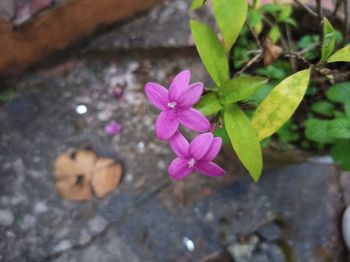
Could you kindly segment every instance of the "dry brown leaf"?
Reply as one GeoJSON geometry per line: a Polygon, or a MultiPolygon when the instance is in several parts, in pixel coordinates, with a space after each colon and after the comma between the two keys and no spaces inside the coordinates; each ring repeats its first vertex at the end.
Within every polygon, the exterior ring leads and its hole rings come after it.
{"type": "Polygon", "coordinates": [[[271,64],[275,62],[279,57],[282,54],[283,50],[280,46],[274,45],[271,40],[272,39],[266,38],[263,44],[264,54],[263,52],[264,60],[264,65],[266,66],[271,64]]]}
{"type": "Polygon", "coordinates": [[[87,150],[79,150],[69,153],[69,152],[60,154],[54,162],[53,167],[54,165],[55,188],[62,196],[68,199],[77,201],[88,200],[93,196],[93,192],[97,197],[103,197],[112,192],[120,182],[122,171],[122,167],[112,159],[108,158],[98,158],[94,152],[87,150]]]}
{"type": "Polygon", "coordinates": [[[92,183],[93,190],[96,196],[101,197],[105,196],[114,190],[119,183],[121,178],[122,173],[122,169],[120,164],[116,163],[111,159],[105,158],[99,158],[96,164],[95,169],[93,174],[92,183]]]}

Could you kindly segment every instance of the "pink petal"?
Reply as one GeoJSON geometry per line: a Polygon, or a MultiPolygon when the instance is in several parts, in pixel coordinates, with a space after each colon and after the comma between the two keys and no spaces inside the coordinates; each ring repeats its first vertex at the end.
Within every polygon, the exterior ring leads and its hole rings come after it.
{"type": "Polygon", "coordinates": [[[224,175],[225,171],[219,166],[212,162],[210,162],[200,161],[196,163],[194,167],[197,172],[207,176],[220,176],[224,175]]]}
{"type": "Polygon", "coordinates": [[[105,127],[104,129],[107,134],[110,135],[114,135],[119,134],[122,130],[122,125],[118,123],[115,121],[110,121],[105,127]]]}
{"type": "Polygon", "coordinates": [[[215,137],[213,140],[211,145],[209,149],[206,154],[205,154],[201,160],[202,161],[210,161],[214,159],[218,154],[220,151],[222,145],[222,141],[221,137],[215,137]]]}
{"type": "Polygon", "coordinates": [[[180,133],[178,132],[176,132],[174,136],[170,139],[170,145],[175,154],[179,157],[184,158],[188,158],[189,156],[189,151],[188,153],[189,145],[189,144],[185,137],[180,133]]]}
{"type": "Polygon", "coordinates": [[[193,139],[189,146],[189,154],[197,160],[201,160],[203,156],[207,153],[211,145],[213,140],[213,136],[212,133],[206,133],[199,135],[193,139]]]}
{"type": "Polygon", "coordinates": [[[156,133],[157,137],[161,140],[167,140],[171,138],[175,133],[179,127],[179,123],[176,117],[176,114],[172,111],[162,111],[158,117],[156,121],[156,133]]]}
{"type": "Polygon", "coordinates": [[[182,179],[184,178],[193,172],[193,168],[189,168],[188,165],[188,160],[183,159],[179,158],[175,158],[170,164],[168,168],[168,172],[170,177],[176,180],[182,179]]]}
{"type": "Polygon", "coordinates": [[[177,102],[177,101],[180,97],[189,87],[190,75],[190,71],[188,70],[184,70],[175,76],[175,77],[172,81],[169,90],[169,101],[172,102],[177,102]]]}
{"type": "Polygon", "coordinates": [[[167,110],[168,108],[167,103],[168,105],[168,93],[167,89],[155,83],[147,83],[145,86],[145,92],[149,100],[153,105],[162,110],[167,110]]]}
{"type": "Polygon", "coordinates": [[[190,109],[178,110],[178,118],[181,124],[182,124],[186,127],[194,131],[200,132],[204,132],[208,131],[210,127],[210,123],[206,117],[200,112],[197,110],[193,108],[188,108],[190,109]]]}
{"type": "Polygon", "coordinates": [[[203,93],[203,83],[198,82],[190,85],[188,90],[183,93],[178,99],[177,101],[180,107],[183,108],[188,108],[192,106],[198,102],[202,93],[203,93]]]}

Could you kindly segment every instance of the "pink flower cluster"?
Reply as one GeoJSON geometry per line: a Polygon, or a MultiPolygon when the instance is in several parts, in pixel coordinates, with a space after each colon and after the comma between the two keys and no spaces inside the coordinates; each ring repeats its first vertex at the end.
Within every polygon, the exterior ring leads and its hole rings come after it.
{"type": "Polygon", "coordinates": [[[145,92],[149,100],[153,105],[161,110],[156,122],[156,134],[159,139],[167,141],[177,157],[172,161],[168,168],[169,175],[174,179],[181,179],[189,175],[195,171],[204,175],[211,176],[220,176],[224,174],[224,170],[211,161],[218,155],[221,148],[222,142],[220,137],[213,137],[212,133],[208,132],[210,128],[210,123],[204,115],[192,107],[198,102],[203,91],[203,83],[197,82],[190,85],[190,70],[184,70],[175,76],[170,85],[169,90],[160,85],[155,83],[147,83],[145,87],[145,92]],[[180,124],[189,129],[201,133],[194,138],[190,144],[183,135],[178,130],[180,124]]]}

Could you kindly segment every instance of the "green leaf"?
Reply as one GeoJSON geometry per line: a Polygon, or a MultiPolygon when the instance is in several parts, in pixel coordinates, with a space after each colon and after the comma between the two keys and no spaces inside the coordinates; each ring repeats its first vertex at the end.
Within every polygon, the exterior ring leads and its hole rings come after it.
{"type": "Polygon", "coordinates": [[[327,101],[318,101],[320,102],[313,103],[311,106],[311,110],[315,112],[316,113],[326,116],[332,116],[335,108],[335,106],[331,103],[327,101]]]}
{"type": "Polygon", "coordinates": [[[305,120],[305,135],[309,140],[323,144],[327,143],[331,143],[335,140],[329,136],[328,133],[328,125],[330,121],[326,120],[321,120],[312,118],[305,120]]]}
{"type": "Polygon", "coordinates": [[[224,144],[229,144],[229,138],[226,130],[225,127],[221,127],[220,129],[218,126],[218,129],[217,127],[213,133],[214,137],[221,137],[223,145],[224,144]]]}
{"type": "Polygon", "coordinates": [[[272,27],[271,28],[268,35],[271,40],[274,44],[277,43],[277,42],[280,38],[281,34],[280,33],[279,27],[276,25],[272,27]]]}
{"type": "Polygon", "coordinates": [[[201,6],[205,4],[206,0],[193,0],[191,5],[190,10],[192,10],[192,11],[197,9],[201,7],[201,6]]]}
{"type": "Polygon", "coordinates": [[[229,70],[228,63],[225,51],[222,46],[220,42],[217,38],[214,32],[206,25],[192,19],[190,22],[191,29],[196,45],[197,50],[200,56],[202,61],[208,72],[214,81],[218,86],[227,81],[229,77],[229,70]]]}
{"type": "Polygon", "coordinates": [[[330,121],[328,125],[328,133],[330,137],[341,139],[349,139],[350,137],[350,119],[345,118],[341,118],[339,119],[335,119],[330,121]]]}
{"type": "Polygon", "coordinates": [[[292,12],[292,6],[290,5],[281,5],[281,10],[278,16],[277,21],[279,22],[283,22],[287,20],[291,16],[292,12]]]}
{"type": "Polygon", "coordinates": [[[240,108],[237,105],[234,104],[225,106],[224,111],[224,123],[229,137],[232,145],[238,157],[243,164],[249,172],[255,182],[257,182],[261,174],[262,170],[262,154],[260,145],[258,137],[256,131],[252,126],[248,118],[240,108]]]}
{"type": "Polygon", "coordinates": [[[336,37],[335,32],[332,26],[326,17],[325,16],[323,23],[323,38],[321,50],[321,58],[320,62],[327,60],[327,58],[331,55],[334,50],[334,48],[336,37]]]}
{"type": "Polygon", "coordinates": [[[350,117],[350,101],[346,102],[344,105],[344,109],[346,116],[350,117]]]}
{"type": "Polygon", "coordinates": [[[225,83],[220,87],[219,86],[218,92],[220,97],[220,101],[224,104],[229,104],[243,100],[248,98],[255,94],[257,90],[263,86],[267,82],[267,78],[257,77],[242,76],[240,77],[234,78],[225,83]]]}
{"type": "Polygon", "coordinates": [[[331,86],[326,93],[327,98],[332,101],[335,102],[341,103],[345,103],[350,101],[350,82],[341,82],[343,83],[338,83],[331,86]]]}
{"type": "Polygon", "coordinates": [[[277,132],[277,134],[279,141],[286,144],[292,142],[293,142],[299,139],[299,135],[295,130],[295,125],[290,121],[289,121],[281,127],[277,132]]]}
{"type": "Polygon", "coordinates": [[[247,0],[213,0],[213,11],[216,21],[221,32],[224,40],[224,48],[228,53],[235,42],[240,33],[246,19],[248,10],[248,4],[247,0]]]}
{"type": "Polygon", "coordinates": [[[332,157],[339,166],[344,170],[350,171],[350,163],[349,159],[350,153],[350,141],[340,141],[333,145],[333,146],[331,150],[331,155],[332,157]]]}
{"type": "Polygon", "coordinates": [[[328,58],[327,63],[338,62],[350,62],[350,45],[347,45],[347,46],[339,50],[332,55],[328,58]]]}
{"type": "Polygon", "coordinates": [[[281,128],[283,124],[287,122],[297,108],[305,94],[309,82],[310,74],[310,69],[306,69],[298,72],[285,79],[272,90],[259,106],[253,116],[252,121],[252,125],[258,132],[260,141],[261,140],[271,135],[281,128]]]}
{"type": "Polygon", "coordinates": [[[204,115],[208,116],[212,115],[216,113],[222,109],[219,99],[216,93],[215,92],[211,92],[201,97],[200,102],[196,104],[196,109],[197,109],[203,113],[204,115]]]}

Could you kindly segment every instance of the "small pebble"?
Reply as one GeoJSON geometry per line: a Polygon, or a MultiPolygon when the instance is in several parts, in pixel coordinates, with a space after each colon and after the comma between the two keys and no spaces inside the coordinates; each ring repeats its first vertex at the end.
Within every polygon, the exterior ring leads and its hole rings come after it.
{"type": "Polygon", "coordinates": [[[14,217],[12,212],[11,211],[6,209],[6,210],[4,209],[2,210],[0,210],[0,224],[3,226],[8,226],[12,225],[14,221],[14,217]]]}
{"type": "Polygon", "coordinates": [[[194,251],[195,248],[194,243],[192,240],[187,237],[184,237],[182,240],[183,243],[187,249],[187,250],[191,252],[194,251]]]}
{"type": "Polygon", "coordinates": [[[78,114],[82,115],[86,113],[87,113],[87,107],[85,105],[81,104],[79,105],[75,108],[75,109],[78,114]]]}

